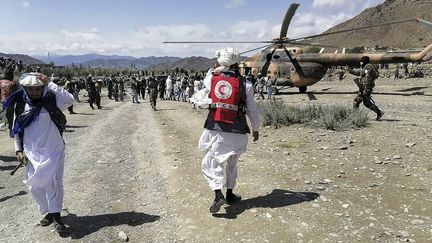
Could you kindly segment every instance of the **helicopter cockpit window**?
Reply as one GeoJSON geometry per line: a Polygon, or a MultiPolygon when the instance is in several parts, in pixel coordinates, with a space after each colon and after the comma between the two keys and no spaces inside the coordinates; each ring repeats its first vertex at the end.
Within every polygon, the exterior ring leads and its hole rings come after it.
{"type": "Polygon", "coordinates": [[[272,57],[272,61],[275,62],[290,62],[290,59],[289,58],[284,51],[278,51],[274,53],[272,57]]]}

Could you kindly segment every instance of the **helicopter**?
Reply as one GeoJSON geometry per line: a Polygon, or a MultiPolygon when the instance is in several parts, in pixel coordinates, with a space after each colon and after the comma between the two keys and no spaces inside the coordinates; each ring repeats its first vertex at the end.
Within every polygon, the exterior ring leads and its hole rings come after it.
{"type": "MultiPolygon", "coordinates": [[[[291,39],[287,37],[289,25],[296,11],[300,4],[293,3],[289,6],[282,23],[279,37],[273,39],[268,41],[166,41],[162,43],[202,43],[206,44],[217,43],[265,43],[266,45],[239,53],[244,54],[253,51],[263,49],[261,52],[253,55],[239,65],[241,75],[256,75],[261,74],[275,80],[276,86],[288,87],[286,86],[298,87],[301,94],[307,92],[307,87],[320,81],[331,67],[348,65],[351,66],[358,66],[362,57],[368,55],[372,64],[416,62],[426,61],[432,58],[432,44],[428,46],[419,53],[391,53],[377,54],[355,53],[321,53],[306,53],[302,46],[329,47],[336,47],[334,46],[322,45],[318,43],[312,43],[308,40],[313,38],[330,35],[387,25],[397,24],[414,21],[424,23],[428,21],[417,18],[401,20],[355,28],[331,32],[291,39]]],[[[275,90],[276,94],[280,89],[276,88],[275,90]]]]}

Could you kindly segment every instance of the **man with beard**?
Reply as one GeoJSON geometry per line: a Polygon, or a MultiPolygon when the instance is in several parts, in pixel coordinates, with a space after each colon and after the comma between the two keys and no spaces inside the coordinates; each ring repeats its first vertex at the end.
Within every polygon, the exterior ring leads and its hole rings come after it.
{"type": "Polygon", "coordinates": [[[64,156],[65,144],[62,137],[62,132],[66,123],[66,118],[60,109],[64,109],[70,106],[74,103],[74,96],[64,89],[52,82],[44,75],[40,73],[29,73],[22,76],[19,82],[23,88],[10,95],[3,105],[6,107],[12,106],[21,99],[25,104],[24,111],[20,114],[16,114],[13,127],[11,132],[15,140],[15,148],[18,161],[27,161],[27,176],[24,182],[28,187],[31,194],[36,203],[41,214],[46,215],[40,222],[40,226],[47,226],[53,224],[56,231],[62,233],[66,228],[60,217],[60,213],[62,209],[64,193],[63,188],[64,156]]]}

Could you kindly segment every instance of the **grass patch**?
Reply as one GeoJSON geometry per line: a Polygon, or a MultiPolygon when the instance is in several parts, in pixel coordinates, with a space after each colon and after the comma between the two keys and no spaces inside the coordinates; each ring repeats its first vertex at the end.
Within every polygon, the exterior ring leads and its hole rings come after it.
{"type": "Polygon", "coordinates": [[[367,125],[368,117],[366,112],[362,110],[354,110],[351,108],[334,105],[314,105],[294,107],[295,106],[289,106],[280,100],[272,100],[265,102],[259,102],[258,104],[262,118],[262,122],[264,126],[276,126],[274,127],[286,126],[292,124],[304,124],[308,126],[318,127],[330,130],[344,130],[353,128],[364,127],[367,125]]]}

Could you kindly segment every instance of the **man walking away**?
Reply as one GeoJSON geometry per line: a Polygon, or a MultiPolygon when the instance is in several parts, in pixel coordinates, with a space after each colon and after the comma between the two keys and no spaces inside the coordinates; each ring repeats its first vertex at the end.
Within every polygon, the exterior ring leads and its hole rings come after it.
{"type": "Polygon", "coordinates": [[[250,130],[246,120],[246,113],[251,123],[253,131],[253,140],[256,141],[260,138],[258,130],[260,125],[258,110],[254,98],[254,92],[252,84],[240,75],[238,65],[240,58],[239,52],[229,47],[216,52],[217,61],[219,66],[212,71],[204,80],[204,84],[210,92],[211,103],[209,107],[209,112],[204,125],[204,130],[199,140],[199,149],[206,152],[202,162],[202,170],[203,174],[215,196],[209,210],[213,214],[218,212],[225,203],[232,204],[241,200],[241,197],[233,193],[237,177],[237,165],[240,155],[246,151],[248,140],[247,134],[250,130]],[[222,192],[223,187],[226,187],[226,199],[222,192]]]}
{"type": "Polygon", "coordinates": [[[153,110],[156,111],[156,103],[158,92],[158,81],[155,77],[151,76],[150,76],[148,80],[148,84],[149,94],[150,104],[153,110]]]}

